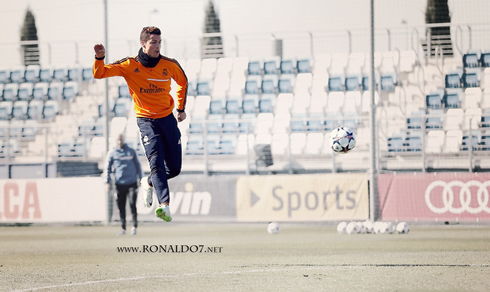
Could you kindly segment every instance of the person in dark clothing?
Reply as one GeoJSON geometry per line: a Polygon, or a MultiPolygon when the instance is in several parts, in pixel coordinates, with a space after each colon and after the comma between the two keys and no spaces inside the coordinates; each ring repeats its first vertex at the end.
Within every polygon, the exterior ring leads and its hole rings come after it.
{"type": "Polygon", "coordinates": [[[114,175],[115,186],[117,197],[117,203],[119,211],[122,230],[117,235],[124,235],[126,232],[126,201],[128,197],[133,221],[132,235],[136,235],[138,225],[136,204],[139,182],[142,177],[142,169],[135,150],[129,147],[124,141],[124,136],[121,134],[116,137],[116,146],[108,157],[106,172],[106,180],[107,190],[110,191],[111,177],[112,172],[114,175]]]}

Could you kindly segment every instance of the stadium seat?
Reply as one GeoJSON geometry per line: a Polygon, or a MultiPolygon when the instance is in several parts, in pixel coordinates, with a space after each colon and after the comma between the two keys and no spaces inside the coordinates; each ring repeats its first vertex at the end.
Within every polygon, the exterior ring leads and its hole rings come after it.
{"type": "MultiPolygon", "coordinates": [[[[48,82],[48,83],[52,81],[53,71],[53,69],[48,67],[43,67],[40,69],[39,76],[39,81],[42,82],[48,82]]],[[[92,77],[92,69],[90,69],[90,74],[92,77]]]]}
{"type": "Polygon", "coordinates": [[[263,65],[263,69],[264,75],[277,75],[279,70],[280,62],[280,57],[273,57],[265,59],[263,65]]]}
{"type": "Polygon", "coordinates": [[[33,94],[33,99],[39,100],[43,100],[47,99],[49,84],[45,82],[39,82],[41,83],[36,83],[34,86],[32,96],[33,94]]]}
{"type": "Polygon", "coordinates": [[[38,82],[39,79],[40,67],[39,65],[27,65],[26,68],[24,78],[25,82],[31,83],[35,83],[38,82]]]}
{"type": "Polygon", "coordinates": [[[294,112],[293,114],[292,112],[290,123],[290,128],[292,132],[303,132],[307,130],[306,128],[306,124],[307,114],[304,112],[294,112]]]}
{"type": "Polygon", "coordinates": [[[349,55],[346,53],[335,53],[331,55],[331,59],[329,68],[328,69],[328,73],[331,75],[341,75],[345,74],[345,71],[347,66],[349,55]]]}
{"type": "Polygon", "coordinates": [[[289,76],[282,75],[278,82],[277,88],[279,93],[292,93],[295,85],[295,76],[289,76]]]}
{"type": "Polygon", "coordinates": [[[469,149],[468,145],[472,145],[472,151],[477,151],[481,147],[479,147],[482,135],[482,132],[479,130],[474,130],[472,131],[468,131],[463,135],[461,145],[461,150],[464,151],[468,151],[469,149]],[[471,143],[470,140],[470,132],[471,134],[471,143]]]}
{"type": "Polygon", "coordinates": [[[198,74],[198,80],[201,81],[208,81],[213,80],[217,69],[217,59],[215,58],[206,58],[201,61],[201,65],[200,70],[198,74]]]}
{"type": "Polygon", "coordinates": [[[316,93],[311,95],[310,101],[310,105],[308,111],[310,114],[317,113],[323,113],[325,112],[325,108],[327,101],[327,94],[324,92],[320,93],[316,93]]]}
{"type": "Polygon", "coordinates": [[[11,119],[9,127],[10,127],[9,132],[9,137],[12,138],[19,140],[21,139],[22,132],[22,128],[24,124],[24,121],[19,119],[11,119]]]}
{"type": "Polygon", "coordinates": [[[225,135],[220,138],[219,145],[219,154],[222,155],[231,155],[235,154],[235,152],[237,145],[237,137],[234,135],[225,135]]]}
{"type": "Polygon", "coordinates": [[[22,129],[22,141],[34,141],[36,136],[38,132],[38,122],[34,120],[26,120],[22,129]]]}
{"type": "Polygon", "coordinates": [[[33,97],[33,93],[34,85],[33,83],[29,83],[25,82],[27,83],[21,83],[18,90],[18,98],[19,100],[30,101],[33,97]]]}
{"type": "Polygon", "coordinates": [[[463,87],[463,83],[462,79],[463,75],[463,70],[461,69],[456,69],[458,70],[453,70],[449,72],[449,73],[445,75],[445,87],[448,88],[459,88],[463,87]]]}
{"type": "Polygon", "coordinates": [[[186,59],[185,64],[182,60],[180,63],[184,70],[188,79],[194,82],[198,80],[198,74],[201,68],[201,59],[196,58],[186,59]]]}
{"type": "Polygon", "coordinates": [[[240,113],[240,105],[238,100],[227,100],[226,102],[226,106],[225,110],[226,114],[236,114],[240,113]]]}
{"type": "Polygon", "coordinates": [[[395,134],[387,139],[388,152],[403,152],[405,149],[404,145],[406,137],[406,134],[404,133],[395,133],[395,134]]]}
{"type": "Polygon", "coordinates": [[[274,119],[272,128],[272,132],[275,133],[287,133],[290,126],[291,117],[289,113],[287,112],[278,112],[274,115],[274,119]]]}
{"type": "Polygon", "coordinates": [[[322,133],[308,133],[306,137],[305,147],[304,148],[304,152],[305,154],[314,155],[320,154],[323,148],[324,140],[324,134],[322,133]]]}
{"type": "Polygon", "coordinates": [[[236,133],[239,127],[239,118],[240,118],[238,113],[228,113],[224,115],[223,123],[222,125],[223,133],[236,133]]]}
{"type": "Polygon", "coordinates": [[[465,73],[464,72],[462,77],[463,81],[463,86],[464,88],[473,87],[479,87],[480,85],[480,75],[481,71],[479,69],[473,70],[466,69],[468,70],[465,73]]]}
{"type": "Polygon", "coordinates": [[[429,109],[427,114],[426,125],[426,129],[441,129],[443,128],[444,114],[444,110],[442,109],[435,109],[431,110],[429,109]]]}
{"type": "Polygon", "coordinates": [[[480,125],[480,127],[485,128],[490,128],[490,109],[486,108],[482,114],[480,125]]]}
{"type": "Polygon", "coordinates": [[[490,51],[484,51],[486,52],[482,53],[481,58],[481,66],[484,68],[490,67],[490,51]]]}
{"type": "Polygon", "coordinates": [[[246,57],[235,57],[234,59],[233,57],[233,62],[231,75],[231,79],[237,78],[244,77],[247,75],[249,59],[246,57]]]}
{"type": "Polygon", "coordinates": [[[481,51],[479,50],[468,50],[468,52],[467,53],[463,55],[462,60],[464,69],[465,68],[475,68],[480,67],[480,61],[481,51]]]}
{"type": "Polygon", "coordinates": [[[73,150],[74,146],[74,139],[66,139],[64,140],[58,144],[58,157],[72,157],[73,150]]]}
{"type": "Polygon", "coordinates": [[[207,133],[220,133],[222,132],[223,120],[223,116],[220,114],[215,114],[213,115],[209,115],[206,126],[207,133]]]}
{"type": "Polygon", "coordinates": [[[400,60],[398,65],[399,67],[399,72],[408,73],[412,72],[414,71],[414,67],[416,66],[418,62],[416,53],[412,50],[405,50],[400,52],[400,60]]]}
{"type": "Polygon", "coordinates": [[[343,117],[342,113],[338,112],[328,112],[325,119],[324,123],[325,127],[325,131],[329,132],[333,130],[334,128],[338,127],[343,120],[343,117]]]}
{"type": "Polygon", "coordinates": [[[258,113],[254,133],[259,134],[270,134],[274,123],[274,115],[271,113],[258,113]]]}
{"type": "Polygon", "coordinates": [[[24,100],[20,100],[13,103],[12,116],[12,118],[17,119],[23,119],[21,120],[27,119],[28,106],[28,102],[24,100]]]}
{"type": "Polygon", "coordinates": [[[60,100],[61,98],[63,86],[63,84],[59,82],[54,82],[54,81],[49,84],[49,85],[47,93],[47,96],[49,100],[60,100]]]}
{"type": "Polygon", "coordinates": [[[277,96],[277,102],[275,107],[275,111],[276,113],[281,112],[288,112],[290,111],[294,101],[294,95],[290,93],[282,93],[277,96]]]}
{"type": "Polygon", "coordinates": [[[426,147],[425,151],[428,153],[432,153],[437,154],[442,153],[445,139],[445,132],[441,130],[432,130],[427,133],[427,138],[426,147]]]}
{"type": "Polygon", "coordinates": [[[446,113],[446,121],[444,127],[445,131],[452,130],[459,130],[462,128],[464,119],[464,113],[463,109],[448,109],[446,113]]]}
{"type": "Polygon", "coordinates": [[[462,143],[462,139],[463,133],[462,135],[462,130],[451,130],[446,132],[446,136],[445,143],[443,148],[443,152],[446,153],[457,153],[460,151],[460,147],[462,143]]]}
{"type": "Polygon", "coordinates": [[[199,81],[196,86],[196,95],[210,95],[211,93],[211,86],[210,81],[199,81]]]}
{"type": "Polygon", "coordinates": [[[0,120],[10,120],[12,116],[13,102],[11,101],[3,101],[1,102],[0,103],[0,120]]]}
{"type": "Polygon", "coordinates": [[[201,117],[193,117],[189,122],[189,133],[192,134],[200,134],[204,132],[204,119],[201,117]]]}
{"type": "Polygon", "coordinates": [[[443,101],[445,93],[444,89],[436,89],[438,90],[433,90],[428,94],[430,95],[426,95],[426,107],[430,109],[437,109],[442,108],[443,101]]]}
{"type": "Polygon", "coordinates": [[[231,73],[233,68],[234,59],[232,58],[227,57],[224,57],[217,59],[216,66],[216,76],[222,75],[229,76],[230,76],[231,73]]]}
{"type": "Polygon", "coordinates": [[[209,114],[211,115],[222,114],[223,112],[223,105],[221,100],[212,100],[210,101],[209,110],[209,114]]]}
{"type": "Polygon", "coordinates": [[[364,70],[366,63],[366,54],[364,53],[359,52],[349,53],[347,68],[346,69],[346,74],[353,75],[361,74],[364,70]]]}
{"type": "Polygon", "coordinates": [[[247,94],[259,94],[259,93],[261,90],[262,81],[262,77],[257,75],[251,75],[247,77],[247,79],[245,83],[245,89],[244,93],[247,94]]]}
{"type": "Polygon", "coordinates": [[[462,103],[463,97],[463,92],[461,88],[448,88],[446,92],[443,99],[444,106],[446,109],[453,108],[460,108],[462,103]]]}
{"type": "Polygon", "coordinates": [[[425,114],[425,110],[418,110],[413,112],[412,112],[411,116],[407,118],[407,129],[422,129],[423,123],[422,125],[423,117],[425,114]]]}
{"type": "Polygon", "coordinates": [[[16,83],[18,84],[24,82],[25,70],[25,66],[19,66],[10,70],[10,75],[9,79],[10,83],[16,83]]]}
{"type": "Polygon", "coordinates": [[[350,112],[344,114],[343,125],[344,126],[354,131],[356,130],[359,124],[359,117],[357,113],[358,112],[350,112]]]}
{"type": "Polygon", "coordinates": [[[312,79],[311,92],[313,94],[321,92],[326,92],[329,82],[329,78],[328,74],[324,73],[325,74],[314,74],[312,79]]]}
{"type": "Polygon", "coordinates": [[[258,103],[258,95],[257,98],[247,97],[246,95],[246,99],[243,100],[242,107],[242,113],[247,114],[251,114],[251,113],[255,114],[257,110],[257,108],[255,100],[257,100],[257,105],[258,103]]]}
{"type": "Polygon", "coordinates": [[[70,100],[74,98],[78,95],[78,83],[74,81],[69,81],[65,83],[62,91],[62,95],[64,100],[70,100]]]}
{"type": "MultiPolygon", "coordinates": [[[[10,123],[8,120],[0,119],[0,143],[3,143],[4,140],[7,135],[7,128],[9,127],[10,123]]],[[[1,113],[1,107],[0,109],[0,115],[1,113]]]]}
{"type": "Polygon", "coordinates": [[[65,82],[67,78],[67,69],[63,67],[58,67],[60,68],[54,68],[52,74],[53,74],[52,79],[52,81],[65,82]]]}
{"type": "Polygon", "coordinates": [[[359,74],[355,74],[357,75],[350,75],[346,77],[345,82],[345,90],[348,91],[356,91],[361,89],[362,81],[362,76],[359,74]]]}
{"type": "Polygon", "coordinates": [[[298,59],[296,63],[297,72],[298,74],[305,73],[311,73],[312,71],[311,65],[312,63],[310,59],[298,59]]]}
{"type": "Polygon", "coordinates": [[[71,67],[67,69],[66,80],[68,81],[72,81],[77,82],[77,83],[81,81],[81,69],[78,67],[71,67]]]}
{"type": "Polygon", "coordinates": [[[239,124],[239,132],[242,133],[247,133],[252,134],[254,130],[256,115],[256,113],[243,113],[241,116],[241,118],[239,124]]]}
{"type": "Polygon", "coordinates": [[[238,137],[236,151],[234,152],[238,155],[246,155],[253,147],[255,143],[255,136],[252,134],[240,134],[238,137]]]}
{"type": "Polygon", "coordinates": [[[465,110],[464,116],[464,120],[462,128],[465,130],[472,129],[478,129],[479,127],[482,116],[482,109],[480,108],[469,108],[465,110]]]}
{"type": "Polygon", "coordinates": [[[312,79],[313,77],[311,73],[300,73],[296,76],[296,80],[294,89],[294,93],[304,93],[302,92],[310,93],[310,89],[312,84],[312,79]]]}
{"type": "Polygon", "coordinates": [[[261,88],[261,92],[267,94],[275,94],[278,89],[278,77],[275,75],[271,75],[269,76],[265,76],[260,86],[261,88]]]}
{"type": "Polygon", "coordinates": [[[398,84],[396,73],[392,72],[388,72],[390,73],[383,73],[380,78],[381,91],[392,92],[394,92],[395,88],[396,85],[397,87],[397,82],[398,84]]]}
{"type": "Polygon", "coordinates": [[[194,118],[199,118],[204,119],[208,113],[209,111],[211,97],[206,95],[202,96],[197,96],[195,99],[192,114],[191,116],[194,118]]]}
{"type": "Polygon", "coordinates": [[[339,91],[344,91],[345,87],[343,86],[345,86],[344,81],[345,83],[345,77],[342,75],[333,75],[328,78],[328,91],[332,92],[339,91]]]}
{"type": "Polygon", "coordinates": [[[341,112],[342,109],[344,104],[345,99],[345,95],[344,92],[330,92],[328,95],[327,103],[326,105],[326,109],[327,113],[332,113],[341,112]]]}
{"type": "Polygon", "coordinates": [[[90,67],[86,68],[82,68],[82,74],[81,72],[82,81],[87,82],[94,80],[93,75],[92,68],[90,67]]]}
{"type": "Polygon", "coordinates": [[[479,108],[480,106],[481,101],[482,97],[482,93],[481,88],[477,87],[475,88],[469,88],[465,89],[464,94],[464,99],[463,108],[467,109],[472,108],[479,108]]]}
{"type": "Polygon", "coordinates": [[[315,132],[324,131],[325,129],[325,114],[322,112],[319,112],[315,113],[309,113],[311,114],[307,117],[306,124],[306,130],[310,132],[315,132]]]}
{"type": "Polygon", "coordinates": [[[276,133],[272,135],[271,148],[271,153],[273,156],[280,155],[287,155],[289,150],[289,135],[286,133],[276,133]]]}
{"type": "Polygon", "coordinates": [[[42,119],[43,116],[42,115],[44,105],[42,100],[33,100],[29,102],[28,111],[27,110],[28,119],[34,120],[38,120],[42,119]]]}
{"type": "Polygon", "coordinates": [[[9,83],[5,85],[3,91],[3,101],[11,101],[13,102],[17,100],[18,96],[18,92],[19,84],[15,83],[9,83]]]}
{"type": "Polygon", "coordinates": [[[259,109],[258,107],[259,113],[273,113],[274,108],[272,99],[262,99],[260,100],[259,101],[259,109]]]}
{"type": "Polygon", "coordinates": [[[281,75],[285,75],[292,74],[296,75],[296,66],[297,64],[294,59],[284,59],[280,61],[280,64],[279,69],[281,75]]]}
{"type": "Polygon", "coordinates": [[[220,151],[220,136],[218,135],[210,135],[206,136],[206,147],[205,152],[206,152],[210,155],[218,155],[220,151]]]}
{"type": "Polygon", "coordinates": [[[418,152],[422,151],[423,146],[422,139],[422,134],[418,135],[413,135],[412,133],[412,135],[405,137],[404,143],[403,144],[405,151],[410,152],[418,152]]]}
{"type": "Polygon", "coordinates": [[[262,70],[263,66],[262,65],[262,61],[257,60],[249,61],[247,69],[247,74],[250,75],[262,75],[262,70]]]}
{"type": "Polygon", "coordinates": [[[342,111],[345,113],[355,113],[359,112],[361,105],[361,92],[359,91],[352,91],[350,92],[346,92],[345,95],[343,109],[342,111]]]}
{"type": "Polygon", "coordinates": [[[329,68],[331,64],[331,55],[329,54],[316,54],[314,60],[313,73],[314,75],[319,74],[327,74],[327,68],[329,68]]]}
{"type": "Polygon", "coordinates": [[[0,84],[4,84],[9,83],[9,81],[10,73],[8,69],[0,69],[0,84]]]}
{"type": "Polygon", "coordinates": [[[304,153],[306,144],[306,137],[307,137],[306,133],[292,133],[290,136],[290,144],[291,154],[294,155],[300,155],[304,153]]]}
{"type": "Polygon", "coordinates": [[[214,99],[218,98],[219,99],[226,99],[228,90],[229,90],[230,84],[230,78],[226,75],[216,75],[216,77],[213,82],[213,86],[210,94],[213,98],[214,99]]]}
{"type": "Polygon", "coordinates": [[[53,100],[49,100],[45,102],[43,110],[43,118],[47,120],[51,120],[55,118],[55,117],[59,112],[59,105],[57,101],[53,100]]]}

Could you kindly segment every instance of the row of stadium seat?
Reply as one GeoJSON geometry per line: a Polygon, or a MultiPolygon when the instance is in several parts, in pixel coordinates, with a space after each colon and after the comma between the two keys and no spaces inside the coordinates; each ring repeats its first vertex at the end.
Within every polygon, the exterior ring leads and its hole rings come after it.
{"type": "Polygon", "coordinates": [[[22,84],[11,83],[4,85],[0,83],[0,101],[9,101],[14,102],[20,100],[25,101],[29,101],[34,99],[39,100],[70,100],[79,94],[79,87],[77,82],[73,81],[69,81],[67,82],[53,82],[49,83],[45,82],[31,83],[20,83],[22,84]]]}
{"type": "Polygon", "coordinates": [[[52,82],[68,82],[66,81],[86,82],[93,79],[92,72],[92,68],[88,67],[81,68],[83,67],[60,68],[42,67],[38,65],[30,65],[26,66],[20,66],[9,69],[0,69],[0,84],[18,83],[17,84],[23,83],[52,82]]]}
{"type": "Polygon", "coordinates": [[[432,90],[426,97],[426,105],[427,109],[440,109],[461,108],[465,109],[474,108],[490,108],[490,88],[483,90],[479,87],[473,88],[466,88],[463,92],[463,88],[452,88],[432,90]]]}

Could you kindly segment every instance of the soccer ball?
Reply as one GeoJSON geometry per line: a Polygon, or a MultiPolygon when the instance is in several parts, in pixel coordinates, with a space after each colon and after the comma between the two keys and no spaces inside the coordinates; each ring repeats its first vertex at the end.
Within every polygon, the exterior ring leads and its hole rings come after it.
{"type": "Polygon", "coordinates": [[[331,147],[334,152],[339,153],[345,154],[352,150],[356,146],[356,142],[353,131],[348,128],[344,127],[338,127],[332,131],[330,135],[331,141],[331,147]]]}
{"type": "Polygon", "coordinates": [[[362,234],[366,233],[366,229],[363,223],[364,222],[356,222],[358,233],[362,234]]]}
{"type": "Polygon", "coordinates": [[[410,229],[408,224],[405,222],[401,222],[397,225],[396,229],[399,234],[404,234],[408,233],[410,229]]]}
{"type": "Polygon", "coordinates": [[[388,229],[388,225],[384,222],[379,221],[374,223],[373,228],[374,233],[379,234],[383,234],[387,233],[388,229]]]}
{"type": "Polygon", "coordinates": [[[351,223],[347,224],[346,229],[346,233],[349,234],[357,234],[359,232],[358,227],[356,222],[349,222],[351,223]]]}
{"type": "Polygon", "coordinates": [[[273,234],[277,234],[279,233],[281,229],[279,223],[275,222],[271,222],[268,226],[267,229],[268,233],[273,234]]]}
{"type": "Polygon", "coordinates": [[[364,221],[366,222],[363,222],[363,226],[365,230],[366,233],[372,233],[373,231],[373,226],[372,222],[368,221],[364,221]]]}
{"type": "Polygon", "coordinates": [[[386,222],[387,227],[387,231],[389,234],[393,234],[395,230],[395,227],[392,222],[386,222]]]}
{"type": "Polygon", "coordinates": [[[337,232],[340,234],[344,234],[346,233],[346,229],[347,223],[345,222],[340,222],[337,227],[337,232]]]}

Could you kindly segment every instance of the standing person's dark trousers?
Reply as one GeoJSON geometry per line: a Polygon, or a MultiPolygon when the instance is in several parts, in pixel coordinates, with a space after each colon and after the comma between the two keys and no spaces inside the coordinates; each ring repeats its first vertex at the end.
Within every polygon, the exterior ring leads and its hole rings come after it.
{"type": "Polygon", "coordinates": [[[116,184],[117,199],[118,209],[119,207],[120,218],[122,229],[126,230],[126,203],[128,197],[129,199],[129,203],[132,215],[132,219],[133,225],[136,229],[138,226],[136,204],[138,192],[138,187],[137,183],[129,185],[120,185],[116,184]]]}

